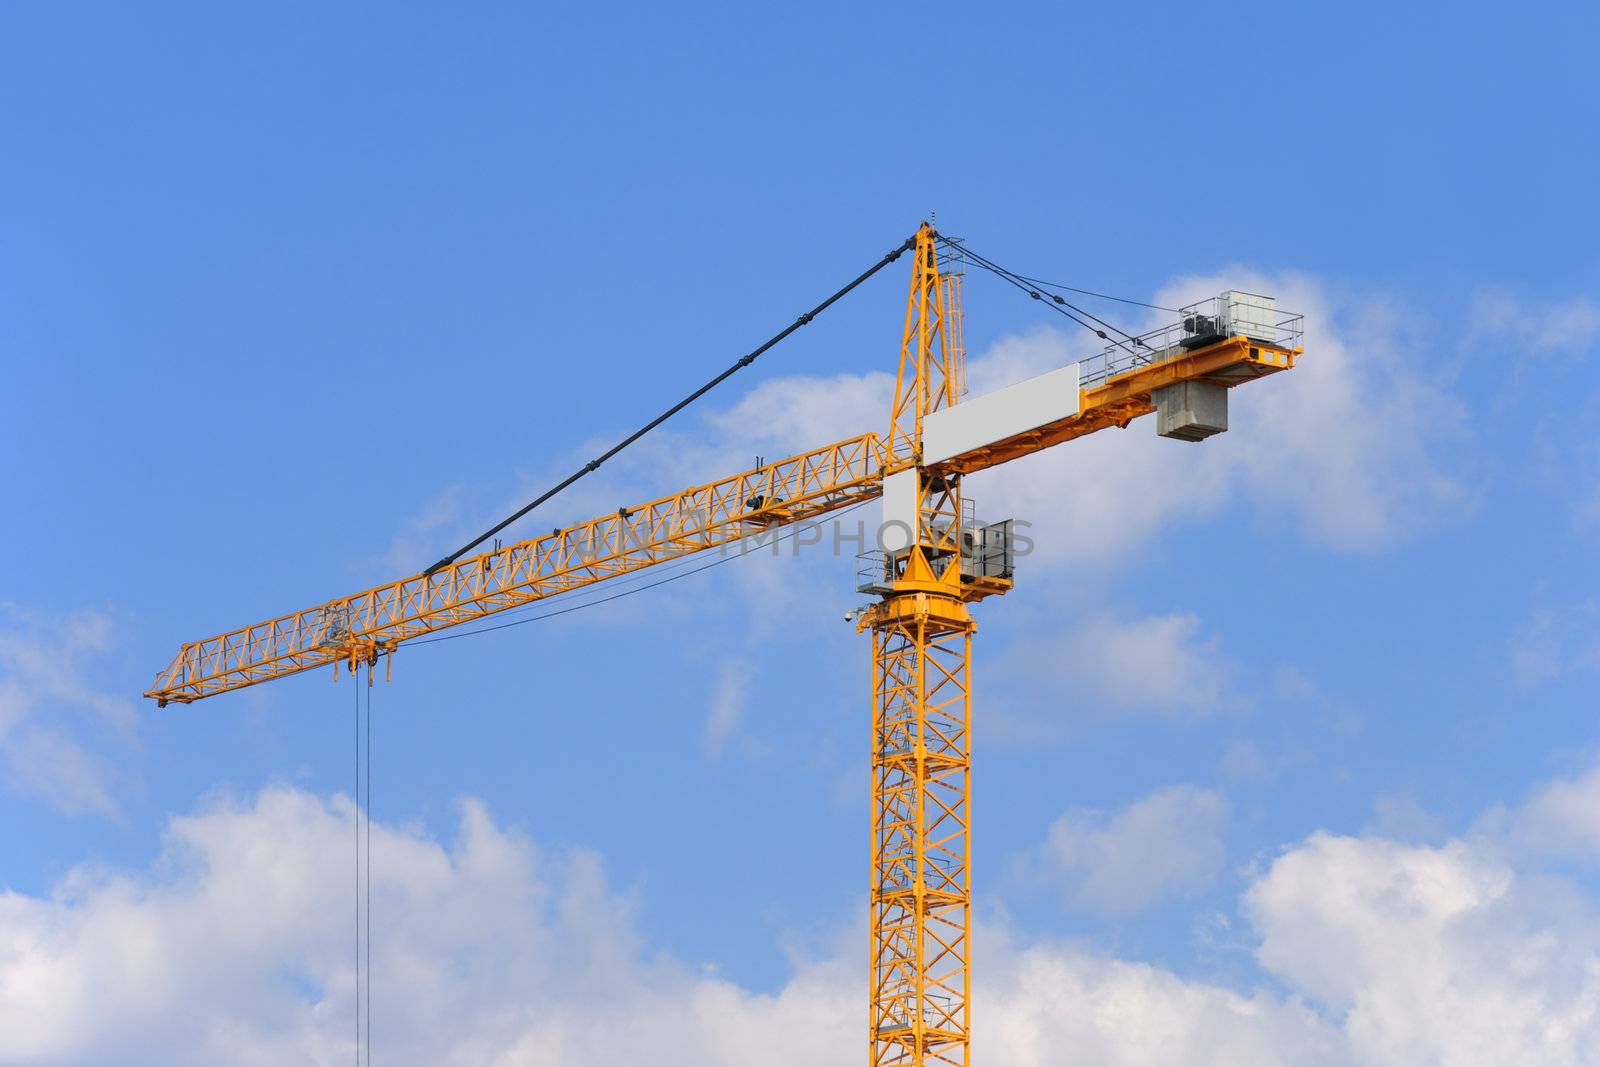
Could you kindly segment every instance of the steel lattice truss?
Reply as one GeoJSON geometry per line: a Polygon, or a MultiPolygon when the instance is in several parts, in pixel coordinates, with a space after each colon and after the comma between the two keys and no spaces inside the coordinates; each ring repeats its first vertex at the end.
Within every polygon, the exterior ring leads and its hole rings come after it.
{"type": "Polygon", "coordinates": [[[879,436],[868,433],[548,534],[466,558],[432,574],[420,574],[305,610],[186,645],[145,694],[162,702],[185,702],[346,659],[352,650],[364,653],[392,649],[395,643],[746,538],[781,525],[812,518],[880,494],[887,458],[879,436]]]}
{"type": "Polygon", "coordinates": [[[969,839],[970,754],[969,745],[971,624],[963,604],[928,599],[905,616],[893,618],[874,628],[873,880],[870,939],[873,953],[870,1014],[874,1066],[932,1063],[966,1064],[969,1027],[970,844],[969,839]]]}

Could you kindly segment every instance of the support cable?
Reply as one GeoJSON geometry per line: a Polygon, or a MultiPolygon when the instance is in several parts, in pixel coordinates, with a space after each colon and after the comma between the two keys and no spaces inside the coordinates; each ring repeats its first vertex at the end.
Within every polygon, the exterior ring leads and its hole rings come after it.
{"type": "MultiPolygon", "coordinates": [[[[1045,296],[1031,285],[1020,275],[973,251],[965,245],[952,242],[946,239],[947,246],[957,249],[979,265],[1028,293],[1033,299],[1044,300],[1045,296]]],[[[1073,315],[1059,309],[1063,307],[1123,336],[1138,345],[1143,343],[1135,336],[1056,295],[1049,297],[1053,305],[1059,305],[1056,310],[1096,333],[1101,338],[1117,343],[1102,330],[1091,327],[1073,315]]]]}
{"type": "Polygon", "coordinates": [[[522,508],[474,539],[430,566],[423,574],[427,576],[449,565],[461,556],[504,529],[594,470],[741,369],[750,365],[758,358],[886,266],[898,259],[900,255],[916,243],[913,235],[851,281],[754,350],[737,360],[732,365],[612,447],[522,508]]]}
{"type": "Polygon", "coordinates": [[[1061,283],[1054,283],[1019,274],[1015,276],[1023,281],[1044,288],[1077,293],[1087,296],[1175,314],[1183,314],[1182,309],[1166,307],[1128,298],[1119,297],[1066,285],[1061,283]]]}
{"type": "Polygon", "coordinates": [[[361,1067],[363,1044],[366,1048],[366,1063],[371,1064],[371,765],[372,664],[368,668],[365,720],[363,724],[361,673],[359,664],[352,665],[351,674],[355,689],[355,780],[353,792],[355,839],[355,1066],[361,1067]],[[363,1013],[363,977],[365,981],[365,1013],[363,1013]]]}
{"type": "Polygon", "coordinates": [[[1043,302],[1053,310],[1114,345],[1136,355],[1136,348],[1149,348],[1140,338],[1053,294],[1048,297],[1033,283],[970,249],[967,245],[954,242],[947,238],[939,238],[946,246],[964,255],[972,262],[1026,293],[1033,299],[1043,302]],[[1132,346],[1109,335],[1107,329],[1123,336],[1132,346]],[[1091,325],[1085,318],[1098,325],[1091,325]]]}

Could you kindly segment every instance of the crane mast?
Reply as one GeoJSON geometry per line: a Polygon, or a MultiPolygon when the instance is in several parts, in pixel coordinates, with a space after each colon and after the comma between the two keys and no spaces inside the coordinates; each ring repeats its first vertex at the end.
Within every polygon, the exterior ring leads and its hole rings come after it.
{"type": "Polygon", "coordinates": [[[885,504],[878,551],[867,553],[857,589],[877,598],[850,616],[872,638],[869,1059],[871,1067],[970,1066],[971,824],[972,603],[1012,588],[1010,523],[977,524],[961,490],[962,476],[1155,412],[1161,435],[1194,441],[1226,429],[1229,389],[1293,367],[1302,350],[1300,316],[1279,316],[1269,298],[1231,292],[1185,309],[1179,322],[1109,345],[1098,358],[1063,367],[994,393],[965,400],[961,274],[941,271],[939,233],[925,223],[907,243],[914,260],[887,432],[867,432],[642,504],[485,552],[311,608],[185,644],[145,694],[162,705],[192,701],[322,666],[371,667],[411,639],[736,542],[880,496],[885,504]]]}
{"type": "Polygon", "coordinates": [[[927,226],[918,231],[888,442],[893,453],[910,457],[913,467],[896,477],[910,480],[914,502],[906,545],[883,557],[882,600],[861,614],[858,628],[872,632],[872,723],[869,1043],[872,1067],[932,1063],[968,1064],[969,1051],[970,842],[969,838],[971,643],[975,627],[965,602],[999,589],[964,587],[960,474],[935,475],[922,466],[924,419],[957,403],[963,353],[951,325],[957,313],[946,302],[956,290],[941,277],[934,231],[927,226]]]}

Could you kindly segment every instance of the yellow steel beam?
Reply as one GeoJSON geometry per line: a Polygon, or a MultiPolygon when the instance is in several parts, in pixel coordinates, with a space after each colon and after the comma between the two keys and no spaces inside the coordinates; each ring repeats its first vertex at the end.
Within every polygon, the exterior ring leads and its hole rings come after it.
{"type": "Polygon", "coordinates": [[[160,672],[145,695],[161,702],[187,702],[324,665],[374,656],[409,638],[469,622],[515,607],[758,534],[773,526],[811,518],[879,494],[888,456],[880,437],[867,433],[590,521],[464,559],[432,574],[418,574],[291,614],[184,645],[169,666],[160,672]]]}
{"type": "Polygon", "coordinates": [[[945,301],[959,297],[959,288],[945,284],[939,269],[936,232],[925,222],[914,236],[913,265],[889,428],[886,439],[890,454],[898,458],[920,458],[923,419],[927,415],[957,403],[961,373],[962,345],[959,320],[947,323],[945,301]]]}
{"type": "Polygon", "coordinates": [[[1189,352],[1180,351],[1120,373],[1091,388],[1080,390],[1079,412],[1033,430],[970,451],[931,466],[936,472],[960,474],[988,468],[1112,426],[1125,427],[1131,420],[1154,410],[1152,391],[1181,381],[1205,381],[1231,387],[1293,367],[1300,349],[1267,344],[1243,337],[1231,337],[1189,352]]]}
{"type": "Polygon", "coordinates": [[[872,876],[870,915],[869,1063],[874,1067],[967,1066],[970,1053],[970,785],[971,641],[975,626],[964,603],[953,597],[913,591],[886,600],[869,617],[873,642],[872,876]]]}
{"type": "MultiPolygon", "coordinates": [[[[958,474],[934,474],[917,467],[916,528],[908,550],[892,559],[891,592],[862,616],[859,626],[872,630],[873,672],[872,874],[870,914],[869,1064],[873,1067],[968,1067],[970,1054],[970,839],[970,674],[972,623],[961,578],[962,509],[958,474]]],[[[959,401],[961,369],[959,288],[941,278],[934,231],[925,225],[918,233],[890,437],[897,454],[922,458],[922,417],[959,401]]]]}

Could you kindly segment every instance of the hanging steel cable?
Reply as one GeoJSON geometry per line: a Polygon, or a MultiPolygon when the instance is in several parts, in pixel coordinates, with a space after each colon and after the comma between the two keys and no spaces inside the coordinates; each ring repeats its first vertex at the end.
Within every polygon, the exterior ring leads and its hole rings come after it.
{"type": "Polygon", "coordinates": [[[1023,281],[1042,288],[1076,293],[1100,299],[1176,314],[1181,314],[1183,310],[1132,299],[1097,292],[1017,274],[1016,276],[1023,281]]]}
{"type": "Polygon", "coordinates": [[[368,1067],[371,1063],[372,1045],[371,1029],[372,1025],[372,914],[371,907],[372,885],[372,736],[372,666],[369,664],[366,693],[365,784],[364,820],[366,829],[364,865],[365,869],[365,946],[366,1010],[365,1041],[368,1067]]]}
{"type": "Polygon", "coordinates": [[[1087,330],[1132,354],[1136,354],[1136,349],[1149,347],[1135,335],[1128,332],[1055,294],[1046,295],[1041,289],[1016,273],[975,252],[966,244],[940,237],[940,241],[948,248],[961,254],[970,262],[992,273],[1087,330]],[[1110,330],[1126,339],[1122,342],[1105,331],[1110,330]]]}
{"type": "Polygon", "coordinates": [[[353,819],[355,834],[355,880],[354,1017],[355,1035],[354,1046],[356,1067],[360,1067],[362,1039],[362,885],[363,880],[361,815],[362,743],[361,699],[358,670],[351,670],[351,677],[355,698],[355,778],[352,798],[354,810],[353,819]]]}

